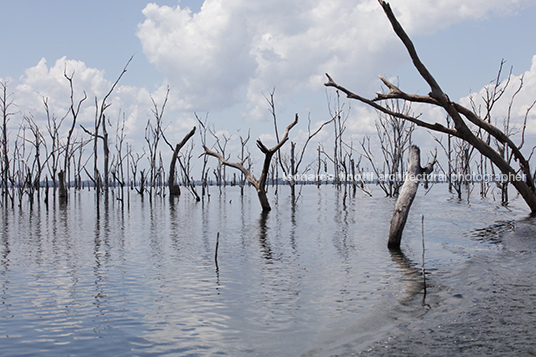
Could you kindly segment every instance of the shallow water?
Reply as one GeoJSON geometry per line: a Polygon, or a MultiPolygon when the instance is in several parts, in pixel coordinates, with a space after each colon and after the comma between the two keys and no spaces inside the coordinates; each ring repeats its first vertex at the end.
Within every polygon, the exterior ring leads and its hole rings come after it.
{"type": "MultiPolygon", "coordinates": [[[[493,289],[527,299],[532,310],[534,293],[530,280],[514,282],[508,275],[520,276],[534,270],[531,245],[517,242],[517,248],[508,248],[504,237],[511,235],[528,210],[515,200],[508,210],[491,201],[458,201],[450,198],[444,185],[435,186],[427,195],[421,187],[403,236],[403,254],[391,254],[385,247],[394,200],[384,198],[378,190],[372,199],[358,192],[345,198],[332,186],[303,186],[297,203],[293,204],[286,187],[279,187],[279,194],[270,193],[273,211],[263,216],[253,189],[246,189],[244,198],[237,187],[226,187],[221,195],[212,188],[210,200],[198,203],[184,194],[178,200],[129,194],[123,205],[111,194],[96,201],[94,191],[71,192],[69,204],[3,209],[0,248],[0,343],[4,354],[12,356],[39,355],[217,355],[249,355],[272,356],[368,354],[380,355],[387,351],[421,352],[422,345],[439,348],[453,338],[463,341],[470,326],[485,330],[491,323],[500,335],[506,331],[497,324],[493,289]],[[428,324],[435,325],[438,318],[451,325],[447,334],[427,334],[428,324]],[[426,297],[421,272],[422,249],[422,214],[424,218],[426,297]],[[467,320],[467,326],[451,322],[455,315],[467,320]],[[413,343],[413,330],[422,334],[421,343],[413,343]],[[508,283],[497,290],[492,285],[507,279],[508,283]],[[219,249],[215,260],[216,237],[219,232],[219,249]],[[479,320],[474,319],[465,313],[479,314],[479,320]]],[[[510,331],[510,342],[531,349],[535,320],[523,313],[522,326],[529,326],[531,334],[515,337],[525,331],[510,331]]],[[[493,345],[496,341],[481,334],[478,341],[493,345]]],[[[516,307],[508,313],[516,318],[516,307]]],[[[529,218],[524,225],[534,224],[529,218]]]]}

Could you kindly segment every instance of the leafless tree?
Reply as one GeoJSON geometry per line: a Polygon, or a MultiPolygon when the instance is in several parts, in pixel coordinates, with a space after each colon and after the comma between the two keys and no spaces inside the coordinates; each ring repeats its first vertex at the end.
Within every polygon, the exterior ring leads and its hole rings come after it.
{"type": "MultiPolygon", "coordinates": [[[[194,113],[195,117],[199,124],[199,133],[201,141],[202,146],[206,146],[207,144],[208,119],[208,112],[205,116],[204,120],[201,120],[197,114],[198,113],[194,113]]],[[[208,192],[208,171],[209,171],[207,166],[208,162],[208,157],[205,155],[203,155],[203,164],[201,170],[202,194],[203,198],[208,192]]]]}
{"type": "Polygon", "coordinates": [[[448,147],[445,146],[440,138],[434,136],[435,141],[442,147],[448,159],[448,163],[449,167],[447,176],[449,181],[449,190],[450,192],[454,191],[459,199],[461,199],[465,189],[468,195],[471,191],[469,187],[472,183],[470,171],[472,156],[472,151],[470,145],[465,141],[456,137],[448,142],[448,147]]]}
{"type": "Polygon", "coordinates": [[[309,114],[308,119],[307,137],[302,147],[298,150],[296,150],[296,143],[292,141],[290,151],[290,160],[281,162],[283,166],[283,172],[286,173],[291,190],[291,197],[295,197],[295,185],[299,177],[305,175],[310,169],[311,165],[307,165],[304,170],[300,172],[300,167],[303,162],[306,150],[312,139],[321,132],[323,128],[332,123],[337,119],[335,117],[322,123],[313,131],[311,127],[311,119],[309,114]]]}
{"type": "MultiPolygon", "coordinates": [[[[162,134],[165,141],[169,146],[172,149],[173,153],[170,163],[169,173],[168,180],[168,186],[169,192],[171,196],[175,196],[180,195],[180,189],[178,184],[176,184],[176,177],[175,179],[176,171],[176,164],[179,158],[180,151],[188,141],[195,133],[196,127],[194,126],[192,130],[188,133],[185,136],[174,148],[172,145],[163,134],[162,134]]],[[[189,182],[188,172],[186,172],[186,177],[188,177],[189,182]]]]}
{"type": "MultiPolygon", "coordinates": [[[[515,84],[512,81],[512,68],[504,81],[502,75],[505,62],[506,61],[502,60],[496,78],[492,81],[485,88],[484,94],[481,98],[483,105],[478,107],[475,103],[474,97],[471,97],[471,104],[473,112],[489,124],[496,120],[495,109],[498,102],[504,95],[508,88],[515,84]]],[[[528,116],[536,103],[536,100],[527,108],[525,114],[522,126],[518,127],[511,124],[511,114],[515,99],[521,91],[524,85],[524,76],[521,76],[509,100],[506,115],[502,115],[502,131],[509,139],[517,134],[521,134],[521,144],[518,146],[520,151],[523,146],[525,141],[525,133],[528,116]]],[[[503,159],[510,165],[512,165],[512,160],[515,153],[509,146],[502,143],[487,132],[479,128],[477,136],[490,145],[495,146],[503,159]]],[[[480,161],[477,165],[479,169],[480,178],[488,178],[488,167],[491,172],[491,176],[495,176],[494,167],[488,158],[481,154],[480,161]]],[[[496,183],[501,192],[501,201],[505,206],[508,202],[508,186],[510,181],[506,175],[505,179],[496,180],[496,183]]],[[[481,195],[484,197],[489,189],[490,180],[481,179],[481,195]]]]}
{"type": "Polygon", "coordinates": [[[44,96],[43,102],[47,119],[47,131],[51,139],[51,146],[49,154],[50,158],[47,163],[48,170],[53,183],[54,193],[57,187],[57,179],[56,181],[59,166],[59,162],[60,158],[59,154],[62,147],[60,141],[60,134],[59,130],[66,116],[65,116],[58,120],[54,113],[51,113],[48,103],[48,98],[44,96]]]}
{"type": "MultiPolygon", "coordinates": [[[[249,142],[250,138],[250,130],[248,130],[248,133],[246,137],[244,137],[239,133],[239,137],[241,144],[241,152],[239,157],[237,158],[242,162],[248,162],[248,166],[247,168],[251,167],[251,162],[250,153],[247,147],[247,143],[249,142]]],[[[241,172],[241,177],[239,182],[239,186],[241,189],[241,195],[243,195],[244,191],[244,187],[246,183],[246,178],[243,172],[241,172]]]]}
{"type": "Polygon", "coordinates": [[[42,146],[46,151],[46,143],[45,139],[40,130],[32,114],[28,114],[23,116],[24,121],[27,128],[33,134],[31,139],[25,137],[26,142],[32,145],[33,149],[33,156],[34,158],[31,165],[30,172],[32,173],[33,177],[31,185],[30,198],[30,202],[33,202],[33,193],[36,191],[39,197],[39,193],[40,183],[42,172],[47,161],[48,161],[48,156],[43,162],[41,159],[41,150],[42,146]]]}
{"type": "MultiPolygon", "coordinates": [[[[146,153],[144,152],[140,154],[141,153],[133,153],[132,150],[129,150],[130,162],[130,167],[133,177],[133,178],[131,182],[131,189],[133,189],[138,183],[137,179],[138,169],[139,163],[146,153]]],[[[140,194],[143,193],[143,189],[140,191],[138,191],[140,194]]]]}
{"type": "Polygon", "coordinates": [[[463,139],[487,158],[500,170],[502,174],[512,178],[512,183],[532,211],[536,213],[536,196],[534,182],[528,161],[521,152],[521,145],[516,145],[506,133],[481,118],[470,109],[450,100],[432,75],[421,61],[412,42],[396,18],[390,6],[387,2],[380,0],[380,3],[394,30],[405,46],[417,70],[430,87],[431,91],[428,95],[412,95],[404,92],[384,78],[380,76],[381,80],[390,89],[388,94],[379,93],[374,99],[368,99],[352,92],[344,87],[339,85],[327,74],[328,81],[325,85],[329,87],[333,87],[346,94],[348,98],[358,100],[388,115],[392,115],[433,131],[439,132],[463,139]],[[443,108],[453,121],[454,127],[450,128],[438,123],[431,123],[414,116],[395,112],[380,103],[392,99],[399,99],[428,104],[443,108]],[[471,129],[471,124],[488,133],[498,142],[509,150],[512,156],[519,164],[519,170],[512,167],[499,151],[493,148],[483,140],[477,137],[471,129]]]}
{"type": "MultiPolygon", "coordinates": [[[[343,135],[346,130],[346,124],[350,114],[350,107],[345,111],[345,103],[341,103],[339,91],[336,91],[332,107],[331,101],[328,93],[328,108],[333,124],[334,134],[333,157],[329,159],[333,162],[334,172],[334,183],[340,188],[341,177],[347,177],[347,167],[344,160],[345,154],[344,150],[345,144],[343,140],[343,135]],[[344,171],[343,175],[340,174],[344,171]]],[[[324,154],[329,157],[327,153],[324,154]]]]}
{"type": "Polygon", "coordinates": [[[8,93],[8,82],[0,82],[0,88],[1,92],[0,97],[0,109],[2,113],[2,181],[3,195],[6,200],[9,194],[9,179],[10,175],[9,170],[9,159],[8,155],[9,151],[8,146],[8,123],[10,119],[15,113],[11,111],[14,104],[12,97],[12,93],[8,93]]]}
{"type": "Polygon", "coordinates": [[[128,155],[128,146],[127,148],[127,152],[125,155],[123,151],[123,147],[125,144],[125,137],[126,137],[124,129],[125,127],[125,113],[120,111],[115,131],[116,135],[115,142],[115,149],[116,153],[112,159],[111,172],[114,179],[120,186],[122,191],[126,184],[124,174],[124,162],[128,155]]]}
{"type": "MultiPolygon", "coordinates": [[[[224,133],[218,134],[213,126],[211,130],[210,126],[208,129],[210,133],[215,140],[215,146],[217,146],[217,149],[224,159],[227,160],[230,158],[230,155],[226,154],[227,146],[229,141],[233,137],[224,133]]],[[[222,192],[222,186],[226,186],[226,182],[227,178],[225,166],[227,166],[220,160],[217,167],[214,171],[217,186],[219,187],[220,195],[222,192]]]]}
{"type": "Polygon", "coordinates": [[[437,151],[436,151],[432,160],[425,168],[420,166],[420,149],[415,145],[411,145],[409,149],[409,160],[407,173],[402,188],[395,205],[393,216],[391,222],[388,244],[389,249],[395,250],[399,250],[402,234],[409,212],[411,206],[417,192],[419,183],[424,175],[431,173],[437,157],[437,151]]]}
{"type": "Polygon", "coordinates": [[[109,149],[108,136],[106,126],[106,121],[105,112],[110,106],[112,104],[107,102],[109,98],[126,72],[129,65],[133,58],[133,56],[131,56],[118,77],[104,97],[100,104],[97,97],[95,97],[95,109],[96,107],[94,125],[94,131],[92,132],[81,126],[83,130],[93,138],[93,144],[94,172],[93,177],[89,176],[96,186],[97,192],[99,192],[101,188],[101,175],[98,169],[98,139],[103,140],[104,162],[104,180],[105,188],[107,188],[109,184],[109,149]],[[99,134],[102,126],[103,135],[99,134]]]}
{"type": "Polygon", "coordinates": [[[70,162],[71,139],[75,128],[77,119],[79,114],[82,103],[87,99],[87,95],[84,90],[84,97],[76,102],[74,98],[74,87],[73,82],[74,72],[69,76],[67,73],[65,67],[64,72],[64,77],[68,80],[70,89],[70,100],[71,104],[69,110],[72,117],[72,124],[69,130],[64,148],[64,157],[63,174],[60,175],[61,179],[59,183],[60,187],[59,193],[59,197],[66,199],[67,197],[67,185],[70,178],[69,172],[70,162]]]}
{"type": "MultiPolygon", "coordinates": [[[[395,116],[385,114],[380,112],[376,125],[377,134],[383,159],[381,164],[376,159],[370,144],[370,137],[366,136],[361,143],[361,147],[365,157],[369,162],[378,178],[378,183],[380,187],[388,197],[396,197],[403,182],[403,178],[405,171],[405,153],[408,149],[411,141],[411,135],[415,128],[415,125],[395,116]]],[[[411,106],[405,101],[392,100],[386,102],[386,107],[390,110],[409,115],[411,115],[411,106]]]]}
{"type": "Polygon", "coordinates": [[[295,120],[287,127],[281,140],[273,147],[269,149],[264,145],[260,139],[257,139],[257,146],[265,156],[262,171],[259,179],[255,179],[250,170],[243,166],[245,161],[239,162],[229,162],[221,153],[213,151],[206,146],[204,146],[205,151],[203,155],[209,155],[217,158],[225,165],[238,169],[244,174],[246,178],[256,189],[263,211],[270,211],[271,209],[266,193],[266,184],[270,167],[270,163],[273,156],[284,144],[288,139],[289,131],[298,123],[298,116],[296,115],[295,120]]]}
{"type": "Polygon", "coordinates": [[[149,157],[148,157],[150,168],[150,173],[149,182],[151,191],[156,184],[158,170],[157,166],[158,150],[158,146],[163,133],[163,129],[162,124],[163,116],[169,95],[169,86],[168,88],[163,102],[160,108],[152,96],[151,99],[153,106],[151,111],[155,120],[154,125],[149,117],[145,130],[145,139],[147,143],[149,151],[149,157]]]}

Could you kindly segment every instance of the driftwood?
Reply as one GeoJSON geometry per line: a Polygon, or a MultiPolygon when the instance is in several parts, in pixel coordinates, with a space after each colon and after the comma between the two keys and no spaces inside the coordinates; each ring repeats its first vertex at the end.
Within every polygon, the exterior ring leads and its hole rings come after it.
{"type": "Polygon", "coordinates": [[[431,162],[424,169],[420,165],[420,149],[415,145],[411,145],[409,149],[409,160],[407,172],[403,185],[395,205],[393,216],[391,222],[388,244],[389,249],[399,250],[403,230],[412,204],[417,192],[419,183],[424,177],[433,171],[433,166],[436,161],[436,154],[431,162]]]}

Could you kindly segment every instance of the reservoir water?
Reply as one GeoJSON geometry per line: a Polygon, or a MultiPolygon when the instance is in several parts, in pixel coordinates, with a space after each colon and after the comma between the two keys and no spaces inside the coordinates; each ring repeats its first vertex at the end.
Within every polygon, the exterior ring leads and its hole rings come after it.
{"type": "Polygon", "coordinates": [[[22,207],[2,207],[0,246],[0,336],[1,356],[214,356],[255,356],[408,355],[524,355],[536,353],[536,287],[534,283],[536,224],[521,199],[515,198],[507,208],[490,198],[482,200],[475,196],[459,201],[449,194],[445,185],[436,185],[427,193],[422,186],[413,205],[403,238],[401,253],[392,253],[385,247],[395,199],[384,198],[379,189],[371,197],[350,191],[347,197],[333,186],[306,186],[297,189],[298,199],[291,200],[289,187],[269,188],[272,211],[263,215],[253,188],[247,187],[242,197],[239,187],[211,188],[210,197],[198,202],[184,194],[178,197],[140,195],[131,190],[120,203],[117,191],[97,198],[94,191],[71,191],[68,204],[35,202],[32,208],[24,200],[22,207]],[[424,235],[424,260],[425,280],[422,273],[424,235]]]}

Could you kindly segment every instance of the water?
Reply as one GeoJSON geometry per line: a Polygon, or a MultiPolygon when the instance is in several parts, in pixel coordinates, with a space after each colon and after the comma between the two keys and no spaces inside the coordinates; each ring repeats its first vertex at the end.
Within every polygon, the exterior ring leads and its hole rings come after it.
{"type": "Polygon", "coordinates": [[[226,187],[221,195],[212,188],[210,200],[198,203],[185,195],[174,201],[166,197],[142,197],[132,192],[122,205],[113,195],[101,197],[97,206],[94,191],[71,192],[69,204],[39,204],[3,210],[0,249],[0,356],[54,356],[83,355],[148,356],[247,355],[266,356],[329,355],[418,353],[435,350],[431,355],[453,355],[442,347],[463,340],[466,350],[484,354],[490,351],[534,351],[535,323],[532,315],[536,291],[530,277],[535,267],[531,242],[533,222],[522,202],[515,200],[509,209],[478,199],[460,202],[449,197],[444,186],[438,185],[427,194],[421,187],[403,236],[403,254],[391,254],[385,247],[394,200],[384,198],[378,190],[372,199],[359,193],[344,198],[333,186],[303,187],[297,203],[293,204],[286,187],[279,187],[279,195],[270,194],[273,211],[263,216],[254,189],[247,189],[243,198],[238,188],[226,187]],[[424,218],[426,295],[422,275],[422,214],[424,218]],[[516,329],[501,322],[498,311],[506,311],[504,321],[518,321],[516,329]],[[471,331],[489,331],[478,335],[478,343],[471,343],[471,331]],[[220,235],[217,259],[215,259],[216,236],[220,235]],[[508,344],[498,338],[508,332],[508,344]]]}

